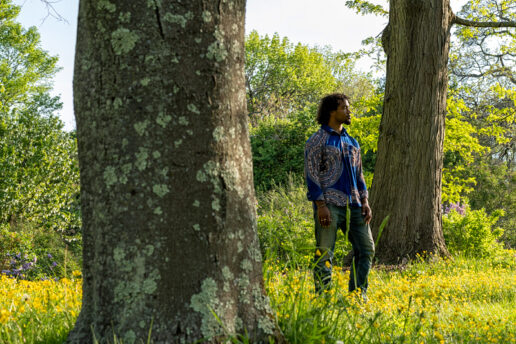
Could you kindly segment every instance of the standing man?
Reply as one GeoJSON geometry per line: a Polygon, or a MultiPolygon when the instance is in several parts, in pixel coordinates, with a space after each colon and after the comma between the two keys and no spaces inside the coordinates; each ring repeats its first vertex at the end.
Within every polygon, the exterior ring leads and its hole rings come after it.
{"type": "Polygon", "coordinates": [[[372,215],[368,202],[368,193],[362,170],[362,164],[359,143],[348,134],[343,124],[349,125],[351,121],[349,98],[343,94],[331,94],[321,100],[317,116],[317,121],[322,127],[308,139],[305,148],[305,173],[308,189],[307,198],[314,203],[314,214],[316,246],[314,276],[316,292],[320,292],[330,287],[331,279],[333,255],[338,228],[345,232],[347,207],[350,209],[350,220],[348,236],[353,248],[353,261],[350,271],[349,292],[361,287],[362,295],[365,300],[368,283],[368,276],[374,254],[374,243],[369,225],[372,215]]]}

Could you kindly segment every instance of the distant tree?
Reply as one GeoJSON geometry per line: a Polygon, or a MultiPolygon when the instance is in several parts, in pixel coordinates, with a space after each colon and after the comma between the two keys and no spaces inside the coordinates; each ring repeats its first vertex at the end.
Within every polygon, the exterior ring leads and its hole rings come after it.
{"type": "MultiPolygon", "coordinates": [[[[41,100],[41,94],[47,94],[51,87],[52,78],[58,70],[57,65],[57,57],[51,56],[40,47],[40,37],[36,27],[24,28],[16,21],[20,8],[12,4],[12,0],[6,0],[0,4],[1,23],[0,28],[0,110],[4,113],[25,107],[37,97],[41,100]]],[[[57,104],[56,99],[47,99],[52,103],[57,104]]]]}
{"type": "MultiPolygon", "coordinates": [[[[459,26],[455,31],[450,56],[450,92],[463,102],[461,113],[463,120],[474,129],[477,140],[484,149],[466,164],[448,159],[448,168],[461,169],[459,176],[464,180],[472,180],[471,186],[464,196],[473,209],[485,208],[490,214],[500,208],[506,211],[499,219],[497,224],[505,229],[503,238],[507,245],[516,246],[516,189],[513,184],[516,177],[516,101],[516,32],[514,28],[498,27],[479,27],[459,26]]],[[[462,17],[472,19],[478,12],[493,22],[516,21],[516,3],[512,1],[481,0],[468,2],[458,14],[462,17]]]]}
{"type": "Polygon", "coordinates": [[[246,334],[251,343],[283,342],[264,291],[261,258],[256,230],[257,226],[245,97],[244,58],[245,0],[213,2],[194,0],[129,1],[119,0],[104,1],[82,0],[80,4],[74,78],[74,99],[79,153],[83,223],[83,303],[77,322],[68,339],[68,343],[91,343],[94,335],[101,344],[111,341],[114,333],[123,343],[146,342],[148,337],[152,343],[218,343],[229,335],[246,334]]]}
{"type": "Polygon", "coordinates": [[[286,37],[280,38],[278,34],[271,36],[260,37],[256,31],[252,31],[246,38],[246,62],[245,69],[248,112],[253,123],[264,117],[271,115],[281,118],[285,118],[289,114],[300,110],[307,105],[318,101],[322,95],[335,91],[338,86],[338,81],[333,74],[335,65],[330,65],[328,60],[318,49],[309,47],[300,43],[294,45],[286,37]]]}
{"type": "MultiPolygon", "coordinates": [[[[451,83],[471,87],[480,83],[489,86],[500,84],[505,87],[516,86],[516,80],[516,32],[513,28],[501,26],[479,26],[457,26],[454,33],[454,40],[450,54],[450,73],[451,83]]],[[[516,20],[516,3],[512,0],[477,0],[467,2],[457,15],[474,21],[480,14],[483,19],[497,23],[516,20]]],[[[466,99],[472,96],[472,93],[466,98],[467,94],[463,94],[466,99]]]]}
{"type": "Polygon", "coordinates": [[[80,216],[76,197],[79,191],[78,170],[75,139],[73,135],[64,131],[62,121],[55,115],[62,105],[58,97],[50,97],[51,81],[57,71],[57,57],[51,56],[41,48],[39,35],[35,27],[25,29],[16,20],[20,9],[9,1],[3,1],[0,5],[0,114],[0,226],[6,226],[14,230],[20,224],[30,224],[62,231],[77,231],[80,226],[80,216]]]}
{"type": "MultiPolygon", "coordinates": [[[[481,143],[490,148],[489,155],[506,164],[510,170],[516,165],[516,106],[516,52],[516,29],[504,27],[481,27],[459,26],[454,35],[455,39],[450,56],[451,88],[464,102],[468,109],[464,114],[469,122],[473,124],[477,129],[481,143]]],[[[477,11],[490,20],[497,23],[509,20],[516,21],[516,2],[505,0],[479,0],[469,2],[465,5],[459,14],[464,17],[471,18],[477,11]]]]}
{"type": "Polygon", "coordinates": [[[253,124],[257,123],[261,119],[270,115],[279,118],[284,118],[302,110],[306,107],[318,103],[321,97],[329,93],[338,91],[346,93],[354,102],[372,95],[375,88],[370,75],[355,70],[356,55],[352,54],[333,51],[330,47],[312,47],[300,43],[292,44],[287,37],[280,37],[277,33],[270,37],[266,35],[261,37],[256,31],[252,31],[246,38],[246,87],[248,111],[253,124]]]}

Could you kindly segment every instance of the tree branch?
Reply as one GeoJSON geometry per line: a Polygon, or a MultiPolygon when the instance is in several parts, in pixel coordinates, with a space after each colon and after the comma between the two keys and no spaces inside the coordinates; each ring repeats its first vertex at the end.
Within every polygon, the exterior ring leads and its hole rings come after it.
{"type": "Polygon", "coordinates": [[[47,14],[42,21],[43,23],[48,17],[52,17],[59,21],[62,21],[68,24],[68,21],[55,9],[53,5],[57,3],[61,2],[61,0],[41,0],[41,2],[45,5],[47,12],[47,14]]]}
{"type": "Polygon", "coordinates": [[[464,19],[454,15],[453,19],[453,23],[456,24],[473,27],[516,27],[516,21],[512,21],[492,22],[480,22],[464,19]]]}

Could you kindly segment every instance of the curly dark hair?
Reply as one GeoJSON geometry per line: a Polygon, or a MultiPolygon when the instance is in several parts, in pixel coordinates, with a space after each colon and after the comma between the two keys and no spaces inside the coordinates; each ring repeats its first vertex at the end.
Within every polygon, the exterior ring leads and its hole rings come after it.
{"type": "Polygon", "coordinates": [[[334,93],[323,97],[320,103],[317,115],[317,122],[322,125],[327,125],[329,121],[330,117],[330,112],[336,110],[340,104],[347,100],[349,101],[349,97],[342,93],[334,93]]]}

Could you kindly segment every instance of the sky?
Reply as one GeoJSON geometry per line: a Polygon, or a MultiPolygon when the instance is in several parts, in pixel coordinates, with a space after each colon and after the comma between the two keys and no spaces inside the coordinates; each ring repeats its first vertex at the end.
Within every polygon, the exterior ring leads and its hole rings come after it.
{"type": "MultiPolygon", "coordinates": [[[[352,52],[360,49],[362,40],[369,37],[379,35],[387,23],[387,18],[372,16],[360,16],[345,6],[345,0],[248,0],[246,11],[246,33],[256,29],[261,35],[278,33],[282,37],[288,37],[291,42],[295,43],[299,42],[313,46],[330,46],[336,51],[352,52]]],[[[54,56],[59,56],[58,64],[62,69],[55,77],[52,95],[60,95],[63,107],[59,114],[65,125],[65,130],[72,130],[76,127],[73,111],[73,92],[72,88],[74,56],[78,8],[79,0],[52,0],[54,9],[65,21],[47,15],[47,9],[41,0],[13,0],[15,4],[21,6],[21,10],[18,20],[24,27],[36,26],[40,32],[42,48],[54,56]]],[[[452,8],[456,14],[465,0],[451,0],[452,8]]],[[[369,67],[367,59],[357,66],[366,72],[369,67]]]]}

